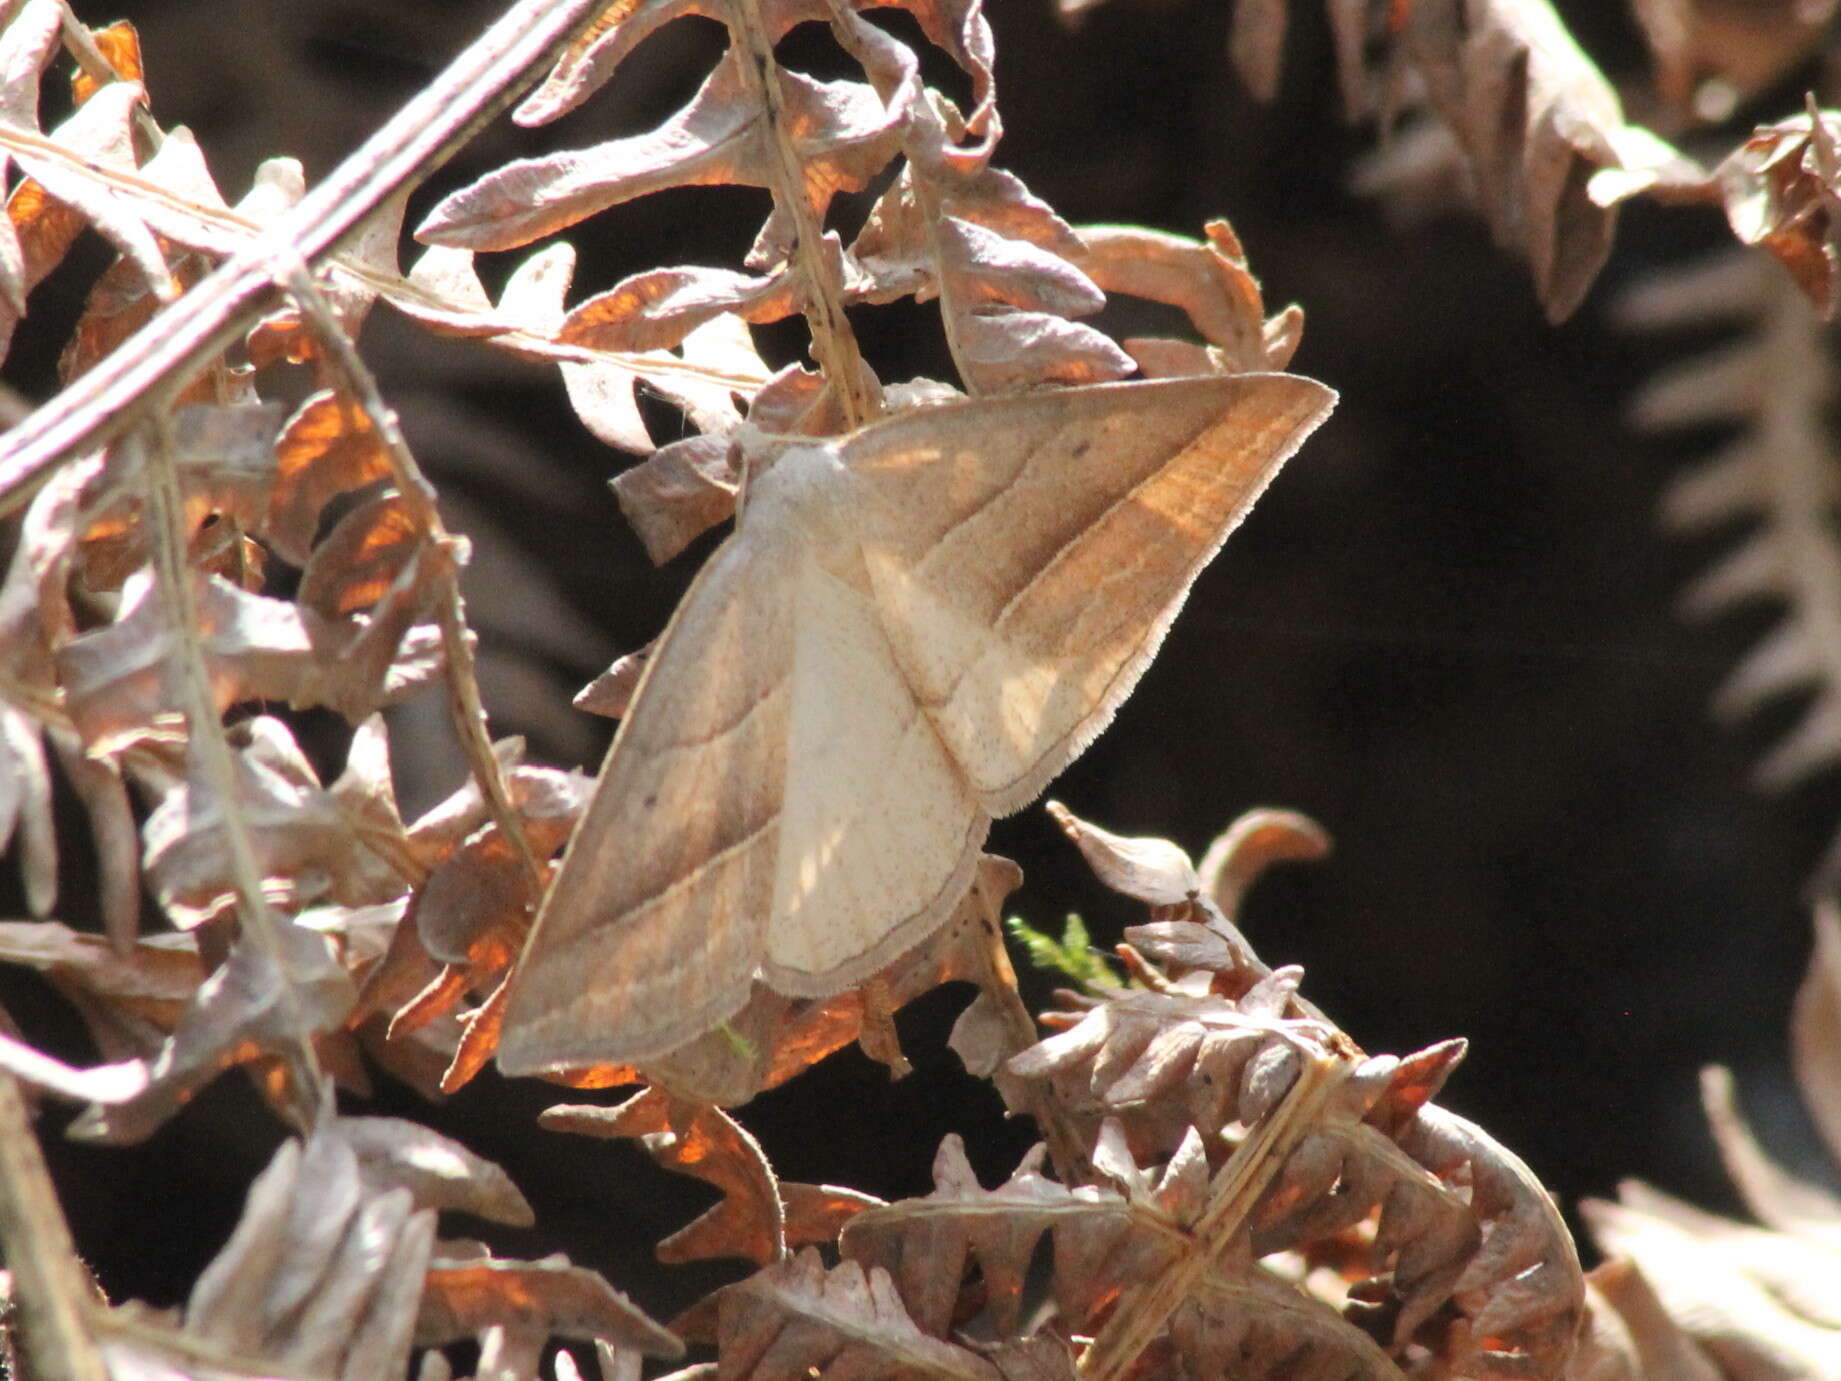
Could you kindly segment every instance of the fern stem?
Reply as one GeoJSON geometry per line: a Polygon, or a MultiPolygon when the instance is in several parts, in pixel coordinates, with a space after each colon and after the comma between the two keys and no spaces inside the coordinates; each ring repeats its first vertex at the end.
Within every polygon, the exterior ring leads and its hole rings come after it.
{"type": "Polygon", "coordinates": [[[768,129],[770,191],[776,208],[794,224],[792,256],[807,290],[802,296],[804,314],[811,336],[811,352],[837,396],[847,428],[853,430],[872,419],[880,408],[867,382],[868,373],[842,301],[842,285],[834,264],[824,250],[824,230],[807,197],[798,153],[785,129],[785,99],[780,86],[778,64],[756,0],[729,0],[723,12],[737,49],[737,63],[745,89],[760,111],[768,129]]]}
{"type": "Polygon", "coordinates": [[[1355,1055],[1341,1049],[1324,1049],[1307,1056],[1300,1064],[1298,1077],[1280,1104],[1253,1129],[1214,1178],[1207,1203],[1189,1233],[1190,1247],[1151,1281],[1128,1291],[1078,1364],[1080,1381],[1121,1381],[1179,1306],[1196,1291],[1244,1229],[1245,1221],[1300,1140],[1314,1129],[1324,1106],[1355,1065],[1355,1055]]]}
{"type": "Polygon", "coordinates": [[[284,1055],[301,1093],[295,1107],[306,1126],[331,1102],[306,1023],[287,978],[287,968],[278,920],[263,891],[262,874],[243,805],[235,755],[229,744],[213,690],[199,632],[201,621],[187,556],[187,531],[168,414],[163,409],[155,411],[146,430],[145,488],[158,593],[167,616],[187,729],[187,755],[195,754],[204,779],[196,782],[188,768],[188,812],[197,815],[201,791],[217,804],[237,902],[239,942],[253,945],[279,976],[276,999],[289,1013],[284,1025],[294,1039],[284,1055]]]}
{"type": "MultiPolygon", "coordinates": [[[[68,0],[59,0],[62,44],[81,72],[98,85],[123,78],[95,42],[92,31],[76,16],[68,0]]],[[[131,115],[135,132],[150,150],[158,150],[165,139],[165,134],[143,101],[134,106],[131,115]]]]}
{"type": "Polygon", "coordinates": [[[312,265],[338,250],[380,206],[439,166],[501,110],[582,31],[597,20],[604,0],[521,0],[284,217],[271,234],[233,257],[0,440],[0,517],[14,510],[69,456],[97,448],[145,421],[153,405],[148,401],[171,380],[194,375],[269,309],[277,284],[277,248],[312,265]]]}
{"type": "Polygon", "coordinates": [[[25,1374],[46,1381],[108,1381],[108,1371],[89,1331],[94,1312],[93,1293],[79,1261],[16,1081],[10,1073],[0,1072],[0,1246],[12,1278],[12,1297],[17,1306],[25,1374]]]}
{"type": "MultiPolygon", "coordinates": [[[[1765,523],[1776,535],[1784,555],[1782,573],[1792,618],[1800,620],[1815,655],[1816,681],[1825,696],[1841,695],[1841,552],[1833,530],[1837,459],[1826,432],[1825,414],[1833,391],[1828,356],[1827,330],[1786,278],[1778,284],[1763,324],[1763,377],[1783,382],[1769,391],[1759,422],[1759,453],[1767,483],[1765,523]]],[[[1787,756],[1768,758],[1759,774],[1770,784],[1785,784],[1801,765],[1787,756]]]]}
{"type": "MultiPolygon", "coordinates": [[[[979,916],[979,935],[970,943],[979,967],[974,979],[995,1007],[1003,1027],[1011,1055],[1033,1046],[1039,1038],[1037,1027],[1021,997],[995,907],[979,916]]],[[[1048,1147],[1050,1159],[1060,1181],[1069,1187],[1096,1183],[1099,1178],[1079,1129],[1046,1083],[1019,1080],[1007,1075],[1019,1085],[1016,1095],[1038,1126],[1048,1147]]],[[[1005,1077],[1000,1066],[996,1077],[1005,1077]]]]}
{"type": "Polygon", "coordinates": [[[303,261],[296,261],[287,284],[307,320],[342,391],[359,401],[390,462],[395,487],[410,508],[412,520],[427,539],[418,558],[429,561],[444,652],[444,667],[451,715],[466,756],[499,831],[520,860],[534,897],[541,894],[544,876],[515,809],[491,744],[459,582],[463,542],[447,532],[435,502],[435,491],[419,467],[404,438],[394,410],[384,400],[375,377],[341,327],[303,261]]]}

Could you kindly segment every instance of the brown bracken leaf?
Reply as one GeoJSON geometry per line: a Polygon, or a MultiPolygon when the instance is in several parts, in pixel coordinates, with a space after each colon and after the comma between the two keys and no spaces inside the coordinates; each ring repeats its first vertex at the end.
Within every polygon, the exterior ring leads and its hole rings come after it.
{"type": "Polygon", "coordinates": [[[408,1353],[435,1231],[434,1212],[416,1207],[405,1189],[383,1191],[369,1186],[340,1119],[331,1119],[304,1142],[288,1140],[252,1186],[237,1231],[194,1286],[185,1310],[184,1337],[239,1355],[263,1359],[283,1373],[354,1381],[394,1374],[408,1353]]]}
{"type": "Polygon", "coordinates": [[[870,1376],[887,1381],[1001,1381],[996,1367],[975,1353],[923,1333],[906,1312],[886,1273],[847,1260],[828,1272],[815,1249],[808,1249],[716,1294],[713,1304],[723,1377],[743,1381],[779,1381],[799,1375],[870,1376]]]}
{"type": "Polygon", "coordinates": [[[1761,246],[1779,260],[1824,319],[1832,319],[1837,308],[1837,259],[1841,247],[1841,169],[1841,114],[1814,110],[1775,125],[1761,127],[1714,169],[1710,180],[1723,202],[1734,234],[1742,243],[1761,246]]]}
{"type": "Polygon", "coordinates": [[[205,976],[194,934],[172,933],[140,937],[125,956],[100,936],[78,933],[57,922],[0,922],[0,961],[35,968],[78,1009],[101,1056],[109,1060],[153,1056],[181,1018],[205,976]]]}
{"type": "Polygon", "coordinates": [[[777,1179],[758,1143],[740,1124],[711,1104],[682,1099],[653,1087],[612,1108],[589,1105],[556,1105],[539,1118],[545,1128],[610,1138],[635,1138],[664,1167],[705,1180],[719,1189],[724,1197],[702,1216],[658,1245],[659,1260],[674,1263],[718,1256],[742,1256],[764,1266],[783,1257],[787,1249],[786,1214],[777,1179]]]}
{"type": "Polygon", "coordinates": [[[279,965],[247,938],[236,943],[226,961],[202,983],[152,1063],[146,1090],[124,1104],[93,1106],[72,1123],[68,1134],[81,1139],[128,1145],[145,1139],[221,1069],[257,1061],[260,1087],[281,1113],[300,1123],[315,1115],[306,1104],[306,1088],[287,1063],[288,1054],[319,1033],[338,1030],[355,996],[350,980],[324,938],[290,923],[276,928],[282,946],[279,965]]]}
{"type": "Polygon", "coordinates": [[[474,1337],[495,1357],[504,1374],[534,1376],[543,1345],[552,1337],[586,1341],[599,1339],[655,1357],[674,1358],[682,1355],[683,1344],[614,1289],[596,1272],[573,1265],[560,1253],[535,1261],[500,1260],[486,1255],[447,1255],[452,1246],[444,1244],[430,1262],[415,1328],[415,1344],[427,1348],[474,1337]]]}

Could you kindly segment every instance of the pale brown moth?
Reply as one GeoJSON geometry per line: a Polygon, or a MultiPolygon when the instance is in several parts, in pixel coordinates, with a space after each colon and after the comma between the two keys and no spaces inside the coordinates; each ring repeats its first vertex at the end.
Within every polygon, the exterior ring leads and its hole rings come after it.
{"type": "Polygon", "coordinates": [[[695,1039],[741,1009],[756,978],[787,996],[827,996],[874,972],[943,923],[965,888],[991,819],[1027,805],[1103,729],[1144,672],[1197,575],[1283,463],[1334,404],[1327,387],[1293,375],[1255,374],[1098,385],[914,409],[837,440],[791,446],[750,478],[736,529],[693,582],[652,656],[510,986],[498,1060],[509,1073],[647,1060],[695,1039]]]}

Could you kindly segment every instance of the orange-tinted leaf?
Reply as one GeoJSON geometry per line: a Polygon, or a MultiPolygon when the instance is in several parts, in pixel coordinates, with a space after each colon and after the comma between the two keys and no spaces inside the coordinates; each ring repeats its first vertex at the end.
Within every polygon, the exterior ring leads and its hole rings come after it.
{"type": "Polygon", "coordinates": [[[484,1002],[464,1018],[462,1030],[451,1061],[441,1075],[439,1087],[442,1094],[451,1094],[469,1082],[489,1063],[498,1046],[502,1028],[507,985],[502,980],[484,1002]]]}
{"type": "Polygon", "coordinates": [[[14,152],[19,166],[53,198],[76,212],[129,260],[158,295],[169,300],[179,292],[153,233],[134,205],[88,173],[91,167],[132,172],[137,166],[130,116],[133,109],[144,102],[145,94],[138,83],[124,81],[105,84],[49,136],[66,153],[61,157],[48,154],[14,152]]]}
{"type": "MultiPolygon", "coordinates": [[[[149,1086],[135,1098],[115,1106],[92,1106],[70,1128],[72,1137],[128,1145],[145,1139],[221,1070],[295,1049],[314,1033],[337,1029],[355,996],[349,979],[324,938],[291,924],[280,926],[281,962],[279,966],[246,940],[234,947],[228,960],[203,982],[152,1064],[149,1086]]],[[[280,1108],[304,1120],[306,1091],[295,1083],[282,1060],[265,1065],[272,1078],[264,1087],[280,1108]]]]}
{"type": "Polygon", "coordinates": [[[719,1293],[716,1335],[724,1377],[742,1381],[778,1381],[810,1375],[872,1376],[890,1381],[999,1381],[998,1369],[977,1354],[923,1333],[909,1316],[886,1273],[847,1260],[828,1272],[816,1251],[809,1248],[719,1293]]]}
{"type": "Polygon", "coordinates": [[[603,294],[588,299],[571,311],[558,334],[561,341],[606,350],[637,352],[676,346],[698,325],[728,313],[756,323],[776,321],[800,309],[794,274],[784,270],[762,277],[725,269],[685,267],[655,270],[634,275],[603,294]]]}
{"type": "Polygon", "coordinates": [[[278,553],[297,567],[306,565],[325,504],[335,497],[391,476],[390,460],[363,409],[353,401],[327,389],[307,399],[285,425],[275,450],[277,470],[266,533],[278,553]]]}
{"type": "Polygon", "coordinates": [[[1760,245],[1778,259],[1824,318],[1833,316],[1837,303],[1837,256],[1841,251],[1841,152],[1837,148],[1841,116],[1833,112],[1815,112],[1759,129],[1715,168],[1711,180],[1721,195],[1733,232],[1743,243],[1760,245]]]}
{"type": "Polygon", "coordinates": [[[415,1332],[418,1346],[436,1346],[500,1329],[523,1344],[540,1345],[551,1336],[585,1341],[599,1339],[636,1349],[649,1356],[674,1358],[682,1355],[683,1345],[592,1271],[571,1265],[565,1256],[554,1255],[535,1262],[500,1260],[485,1256],[463,1259],[438,1256],[430,1263],[415,1332]]]}
{"type": "MultiPolygon", "coordinates": [[[[126,20],[119,20],[104,27],[90,30],[90,37],[117,80],[140,82],[143,77],[143,64],[138,34],[133,24],[126,20]]],[[[72,93],[76,102],[81,105],[102,85],[86,73],[78,69],[72,76],[72,93]]]]}
{"type": "Polygon", "coordinates": [[[428,536],[417,524],[410,508],[393,489],[371,495],[348,511],[308,558],[296,596],[299,602],[332,619],[370,608],[386,598],[428,536]]]}
{"type": "Polygon", "coordinates": [[[635,1138],[664,1167],[705,1180],[722,1191],[720,1203],[658,1245],[659,1260],[674,1263],[716,1256],[742,1256],[763,1266],[782,1257],[786,1249],[785,1212],[776,1178],[757,1141],[738,1123],[712,1104],[681,1099],[662,1089],[651,1087],[613,1108],[585,1105],[557,1105],[544,1112],[539,1122],[548,1129],[611,1138],[635,1138]]]}
{"type": "MultiPolygon", "coordinates": [[[[25,307],[26,294],[63,258],[82,226],[81,217],[49,200],[42,185],[28,178],[8,197],[7,216],[0,224],[0,355],[25,307]]],[[[38,129],[39,77],[56,46],[61,22],[60,7],[55,0],[30,0],[14,9],[0,33],[0,122],[25,130],[38,129]]],[[[11,160],[8,154],[0,153],[0,176],[4,176],[11,160]]]]}

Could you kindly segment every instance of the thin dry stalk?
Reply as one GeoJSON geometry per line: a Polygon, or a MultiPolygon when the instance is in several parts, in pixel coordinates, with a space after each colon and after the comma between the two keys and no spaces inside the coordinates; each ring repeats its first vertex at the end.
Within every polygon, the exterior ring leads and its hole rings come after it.
{"type": "Polygon", "coordinates": [[[93,1292],[81,1268],[15,1078],[0,1070],[0,1244],[11,1276],[22,1348],[32,1375],[43,1381],[108,1381],[107,1369],[90,1333],[93,1292]]]}
{"type": "Polygon", "coordinates": [[[757,0],[729,0],[724,15],[737,44],[747,53],[738,66],[750,99],[761,109],[769,135],[767,145],[775,208],[792,219],[794,227],[793,253],[803,281],[812,286],[803,308],[811,336],[811,353],[837,392],[847,427],[853,430],[875,415],[879,407],[864,384],[864,366],[853,330],[843,310],[842,285],[835,265],[824,252],[824,230],[805,192],[802,169],[785,122],[786,101],[780,85],[780,69],[757,0]]]}
{"type": "Polygon", "coordinates": [[[535,894],[541,890],[544,875],[508,791],[486,728],[486,714],[479,692],[472,647],[459,586],[459,541],[446,531],[435,503],[435,492],[418,465],[403,436],[395,411],[386,404],[373,374],[341,327],[304,263],[298,261],[288,275],[288,287],[310,324],[343,391],[358,401],[370,421],[391,465],[394,485],[409,507],[418,528],[428,536],[424,556],[433,562],[435,589],[451,715],[473,773],[485,796],[495,824],[515,852],[535,894]]]}
{"type": "MultiPolygon", "coordinates": [[[[153,562],[160,596],[169,612],[187,728],[188,753],[198,755],[221,817],[238,903],[239,932],[244,942],[254,945],[279,974],[287,971],[279,927],[285,923],[276,917],[263,891],[262,873],[243,808],[236,761],[216,705],[198,629],[202,626],[186,557],[186,529],[169,416],[162,407],[151,414],[146,463],[146,498],[152,525],[153,562]]],[[[289,1086],[300,1093],[291,1110],[302,1128],[310,1126],[321,1108],[330,1105],[330,1093],[290,983],[282,982],[276,999],[291,1011],[284,1025],[292,1038],[284,1055],[297,1079],[289,1086]]]]}
{"type": "Polygon", "coordinates": [[[233,257],[0,441],[0,517],[20,506],[65,458],[107,443],[140,422],[171,380],[191,376],[232,343],[269,308],[277,285],[277,246],[283,247],[282,274],[294,260],[315,264],[342,246],[386,202],[436,169],[503,108],[597,16],[601,0],[521,0],[273,227],[271,238],[233,257]]]}
{"type": "Polygon", "coordinates": [[[1340,1050],[1304,1052],[1297,1079],[1279,1106],[1256,1127],[1212,1180],[1206,1205],[1189,1234],[1190,1246],[1154,1279],[1128,1292],[1079,1362],[1081,1381],[1121,1381],[1185,1300],[1192,1296],[1211,1269],[1224,1257],[1262,1195],[1277,1176],[1290,1152],[1314,1130],[1331,1095],[1354,1067],[1354,1059],[1340,1050]]]}

